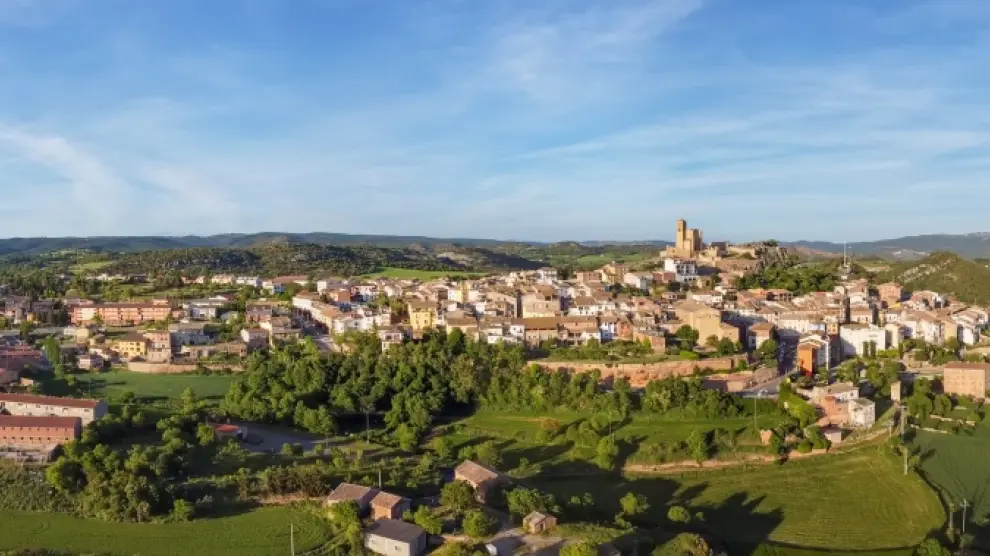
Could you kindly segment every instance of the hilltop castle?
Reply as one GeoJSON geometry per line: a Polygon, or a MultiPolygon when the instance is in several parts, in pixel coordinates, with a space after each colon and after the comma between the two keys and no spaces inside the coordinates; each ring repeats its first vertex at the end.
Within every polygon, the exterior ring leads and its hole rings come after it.
{"type": "Polygon", "coordinates": [[[666,248],[664,254],[665,258],[684,259],[690,259],[701,258],[711,260],[717,260],[725,255],[728,245],[724,242],[716,242],[706,246],[703,241],[703,232],[699,229],[689,228],[685,219],[678,219],[676,225],[675,244],[666,248]]]}

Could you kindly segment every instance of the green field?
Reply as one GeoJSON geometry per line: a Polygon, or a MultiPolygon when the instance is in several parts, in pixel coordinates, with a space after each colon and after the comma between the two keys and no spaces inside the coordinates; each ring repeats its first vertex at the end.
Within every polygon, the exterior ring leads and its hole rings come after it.
{"type": "MultiPolygon", "coordinates": [[[[481,411],[461,422],[462,432],[450,436],[455,443],[477,442],[479,438],[492,438],[500,444],[508,463],[515,464],[520,456],[532,461],[539,461],[529,454],[542,447],[542,455],[553,454],[550,459],[538,458],[541,463],[562,463],[578,460],[591,460],[594,456],[594,448],[573,447],[570,443],[563,442],[547,446],[537,438],[542,421],[548,418],[558,420],[563,427],[587,418],[587,414],[569,411],[556,411],[552,413],[481,411]]],[[[653,416],[642,413],[634,413],[627,421],[616,426],[615,437],[620,443],[635,444],[684,441],[695,431],[708,432],[720,428],[739,433],[740,445],[737,452],[762,451],[762,447],[757,447],[753,427],[754,421],[752,417],[744,417],[729,419],[699,419],[653,416]]],[[[764,414],[756,423],[763,428],[777,425],[777,418],[764,414]]]]}
{"type": "Polygon", "coordinates": [[[92,261],[92,262],[72,264],[69,268],[70,272],[76,273],[99,270],[112,264],[112,261],[92,261]]]}
{"type": "Polygon", "coordinates": [[[430,271],[390,267],[386,267],[379,271],[363,275],[362,278],[376,278],[380,277],[400,279],[409,279],[430,280],[443,277],[460,278],[458,277],[470,278],[483,277],[484,273],[478,273],[455,271],[430,271]]]}
{"type": "Polygon", "coordinates": [[[84,394],[99,397],[112,397],[127,391],[133,392],[138,398],[151,399],[171,398],[178,399],[185,388],[192,388],[200,399],[218,400],[224,397],[235,377],[229,375],[151,374],[115,370],[111,372],[76,375],[79,391],[84,394]],[[93,387],[90,391],[90,381],[93,387]]]}
{"type": "Polygon", "coordinates": [[[990,525],[975,525],[985,521],[990,512],[990,467],[987,463],[990,459],[990,427],[985,422],[978,424],[973,435],[963,434],[957,435],[918,431],[912,442],[913,446],[919,449],[921,461],[920,468],[927,479],[936,485],[957,508],[954,520],[957,527],[961,524],[962,516],[960,508],[964,498],[970,506],[967,511],[967,532],[976,533],[979,546],[985,548],[990,546],[990,525]]]}
{"type": "Polygon", "coordinates": [[[787,547],[837,551],[903,549],[917,544],[930,532],[941,527],[946,519],[935,493],[916,475],[903,476],[895,457],[871,445],[851,453],[823,456],[778,465],[762,465],[658,477],[634,476],[613,480],[570,477],[540,476],[531,481],[565,501],[575,494],[591,493],[599,509],[609,516],[619,511],[618,500],[629,491],[646,496],[652,505],[644,521],[657,525],[664,525],[666,508],[671,504],[680,504],[703,513],[708,527],[729,544],[731,554],[793,554],[787,547]]]}
{"type": "Polygon", "coordinates": [[[12,512],[0,512],[0,550],[46,549],[79,553],[109,553],[122,556],[173,556],[178,554],[192,556],[266,556],[289,553],[291,525],[295,527],[295,544],[297,552],[321,546],[329,539],[329,530],[324,520],[308,512],[283,508],[263,508],[232,517],[196,520],[187,523],[159,524],[115,523],[81,519],[65,515],[12,512]]]}

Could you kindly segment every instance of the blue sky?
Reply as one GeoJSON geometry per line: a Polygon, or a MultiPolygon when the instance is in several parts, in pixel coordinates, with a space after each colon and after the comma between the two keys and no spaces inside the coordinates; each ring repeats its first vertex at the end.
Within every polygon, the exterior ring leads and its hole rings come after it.
{"type": "Polygon", "coordinates": [[[543,240],[670,239],[677,216],[704,230],[706,239],[876,239],[911,234],[987,231],[990,200],[990,2],[979,0],[890,1],[810,0],[244,0],[0,0],[0,236],[187,234],[265,231],[322,231],[543,240]]]}

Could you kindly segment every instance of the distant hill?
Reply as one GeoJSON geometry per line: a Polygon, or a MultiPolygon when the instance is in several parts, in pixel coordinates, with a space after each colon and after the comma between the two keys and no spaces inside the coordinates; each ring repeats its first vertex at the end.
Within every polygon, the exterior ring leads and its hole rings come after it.
{"type": "Polygon", "coordinates": [[[990,269],[986,265],[965,259],[954,253],[938,252],[916,261],[893,264],[889,270],[877,276],[879,281],[897,281],[910,291],[931,290],[953,295],[962,301],[970,303],[990,304],[990,269]]]}
{"type": "MultiPolygon", "coordinates": [[[[902,260],[916,260],[936,252],[952,252],[967,258],[990,257],[990,232],[953,235],[940,234],[909,236],[886,240],[848,243],[847,250],[854,255],[873,255],[902,260]]],[[[843,253],[843,243],[803,241],[783,243],[788,246],[803,247],[824,252],[843,253]]]]}
{"type": "MultiPolygon", "coordinates": [[[[205,236],[116,236],[37,238],[18,238],[0,239],[0,255],[21,254],[30,255],[72,249],[78,249],[99,252],[125,252],[202,247],[229,248],[249,248],[272,244],[364,245],[383,247],[404,247],[415,244],[430,246],[441,244],[468,245],[482,247],[510,243],[487,239],[446,239],[412,236],[360,235],[317,232],[311,233],[292,233],[263,232],[250,234],[224,234],[205,236]]],[[[524,245],[540,245],[535,242],[524,245]]]]}

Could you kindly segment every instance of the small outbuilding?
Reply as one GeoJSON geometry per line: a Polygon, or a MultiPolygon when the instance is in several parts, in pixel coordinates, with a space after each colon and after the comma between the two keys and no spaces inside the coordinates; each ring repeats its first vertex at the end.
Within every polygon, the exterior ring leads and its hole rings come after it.
{"type": "Polygon", "coordinates": [[[384,556],[418,556],[426,550],[427,542],[427,534],[423,529],[413,524],[398,520],[387,519],[376,522],[365,531],[365,547],[371,551],[384,556]]]}
{"type": "Polygon", "coordinates": [[[534,511],[528,515],[523,520],[523,527],[526,532],[530,534],[539,534],[551,530],[557,526],[557,517],[539,512],[534,511]]]}

